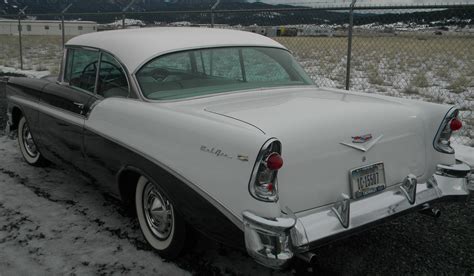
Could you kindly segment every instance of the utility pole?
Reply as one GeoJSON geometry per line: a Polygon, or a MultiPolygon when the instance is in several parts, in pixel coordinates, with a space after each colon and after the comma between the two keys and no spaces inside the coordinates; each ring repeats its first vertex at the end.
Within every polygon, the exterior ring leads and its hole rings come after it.
{"type": "Polygon", "coordinates": [[[132,0],[122,11],[122,28],[125,29],[126,27],[125,21],[126,17],[126,13],[136,1],[137,0],[132,0]]]}
{"type": "Polygon", "coordinates": [[[211,28],[214,28],[215,14],[215,12],[214,14],[215,10],[220,3],[220,0],[217,0],[215,4],[211,7],[211,28]]]}
{"type": "Polygon", "coordinates": [[[74,4],[72,3],[71,2],[68,6],[61,11],[61,21],[62,39],[62,44],[64,50],[65,44],[65,14],[69,8],[74,4]]]}

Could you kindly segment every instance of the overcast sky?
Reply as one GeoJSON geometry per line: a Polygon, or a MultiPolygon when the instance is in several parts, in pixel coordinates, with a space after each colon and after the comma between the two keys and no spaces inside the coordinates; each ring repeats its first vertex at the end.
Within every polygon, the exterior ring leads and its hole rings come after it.
{"type": "MultiPolygon", "coordinates": [[[[408,5],[431,4],[474,4],[474,0],[357,0],[357,4],[376,5],[408,5]]],[[[291,4],[311,6],[324,6],[341,5],[350,4],[351,0],[292,0],[260,0],[260,2],[275,4],[291,4]]],[[[256,0],[249,0],[249,2],[253,2],[256,0]]]]}

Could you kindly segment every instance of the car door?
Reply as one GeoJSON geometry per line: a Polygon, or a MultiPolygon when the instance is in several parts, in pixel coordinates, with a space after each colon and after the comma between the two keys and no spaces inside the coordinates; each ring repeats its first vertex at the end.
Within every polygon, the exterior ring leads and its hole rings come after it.
{"type": "Polygon", "coordinates": [[[52,83],[44,88],[40,101],[43,110],[40,114],[39,121],[41,128],[41,141],[46,149],[45,157],[54,161],[74,166],[80,169],[84,167],[83,146],[83,134],[84,122],[91,106],[97,98],[95,94],[98,64],[100,53],[96,49],[72,48],[67,50],[65,65],[63,69],[63,82],[52,83]]]}
{"type": "MultiPolygon", "coordinates": [[[[122,167],[123,163],[127,161],[123,153],[123,149],[109,139],[87,128],[87,122],[84,131],[84,154],[87,161],[85,165],[86,170],[98,183],[102,183],[106,188],[110,188],[114,192],[116,187],[115,176],[122,167]]],[[[130,97],[130,88],[128,76],[128,72],[124,69],[125,67],[114,57],[108,53],[102,52],[100,56],[100,60],[97,84],[96,93],[99,99],[105,101],[109,98],[126,98],[130,97]]]]}

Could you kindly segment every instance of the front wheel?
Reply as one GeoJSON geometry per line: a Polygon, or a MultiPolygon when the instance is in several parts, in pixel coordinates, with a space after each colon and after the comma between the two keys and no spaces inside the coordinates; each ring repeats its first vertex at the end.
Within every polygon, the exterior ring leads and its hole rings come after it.
{"type": "Polygon", "coordinates": [[[136,189],[135,204],[138,219],[142,233],[149,244],[163,257],[170,259],[178,257],[185,247],[186,239],[186,225],[183,219],[177,214],[172,202],[168,199],[159,186],[143,176],[139,178],[136,189]]]}
{"type": "Polygon", "coordinates": [[[31,165],[36,166],[42,166],[46,164],[46,160],[43,158],[36,145],[25,117],[22,117],[18,124],[18,140],[21,153],[26,162],[31,165]]]}

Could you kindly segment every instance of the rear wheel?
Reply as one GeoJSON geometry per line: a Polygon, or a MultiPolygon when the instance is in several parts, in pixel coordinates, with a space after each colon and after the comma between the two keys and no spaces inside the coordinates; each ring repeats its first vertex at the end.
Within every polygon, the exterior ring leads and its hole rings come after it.
{"type": "Polygon", "coordinates": [[[163,257],[170,259],[178,257],[185,247],[186,241],[186,225],[183,219],[176,212],[171,201],[168,199],[159,186],[145,177],[141,176],[138,181],[135,196],[135,206],[141,230],[148,243],[163,257]]]}
{"type": "Polygon", "coordinates": [[[46,160],[43,158],[36,145],[25,117],[23,117],[19,120],[18,127],[18,140],[21,153],[27,163],[34,166],[42,166],[46,164],[46,160]]]}

